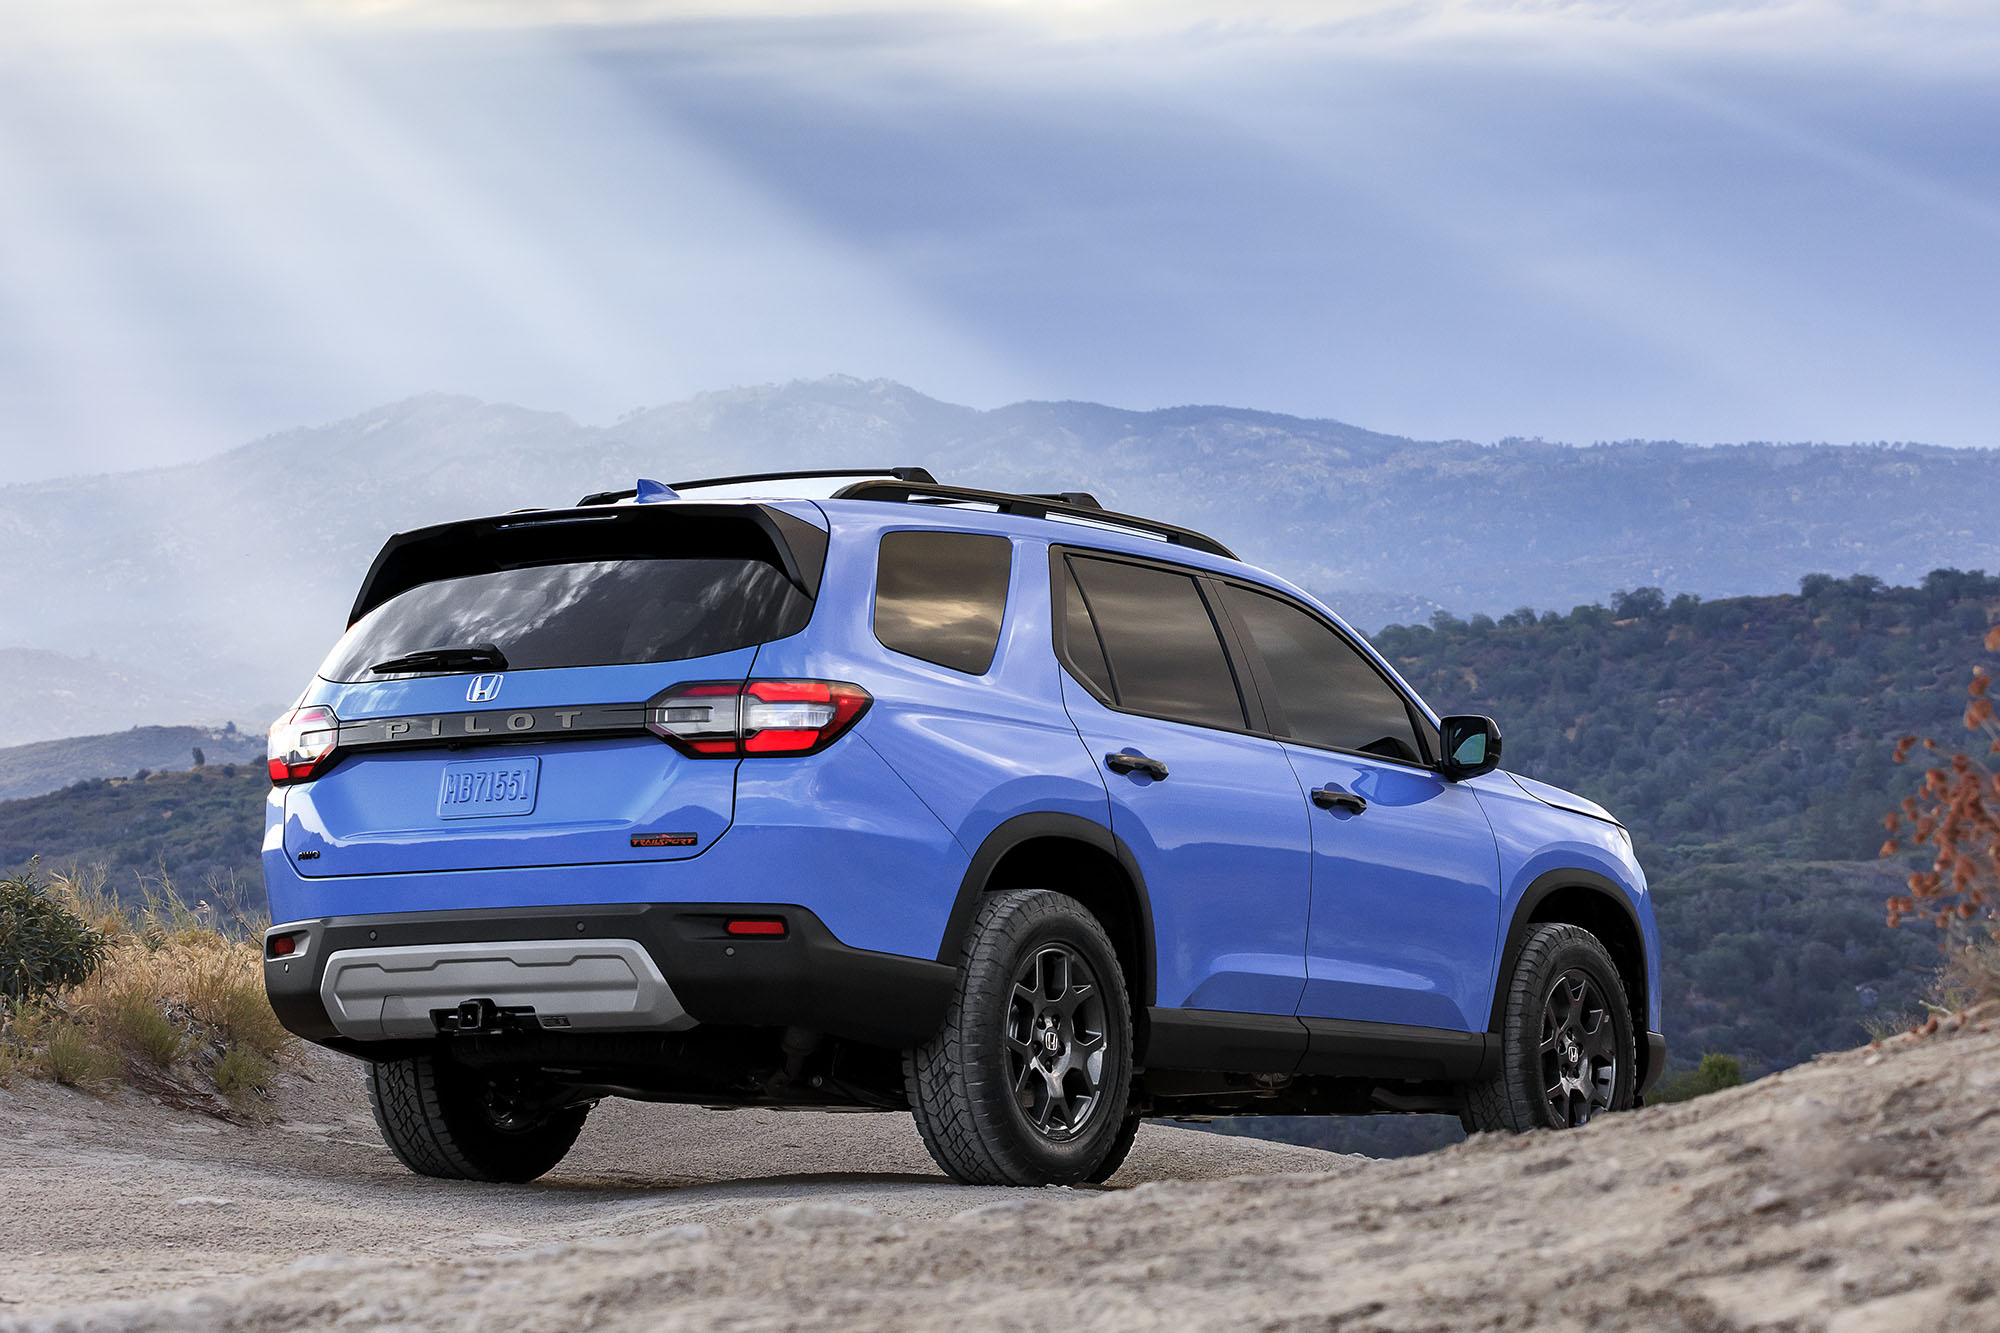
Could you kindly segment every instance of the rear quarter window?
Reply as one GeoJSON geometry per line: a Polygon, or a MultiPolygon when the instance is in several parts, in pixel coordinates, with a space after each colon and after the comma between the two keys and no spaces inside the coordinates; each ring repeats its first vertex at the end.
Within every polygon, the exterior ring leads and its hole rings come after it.
{"type": "Polygon", "coordinates": [[[984,675],[991,667],[1005,613],[1013,546],[1005,537],[954,532],[898,531],[884,534],[880,542],[873,622],[875,635],[885,648],[972,675],[984,675]]]}

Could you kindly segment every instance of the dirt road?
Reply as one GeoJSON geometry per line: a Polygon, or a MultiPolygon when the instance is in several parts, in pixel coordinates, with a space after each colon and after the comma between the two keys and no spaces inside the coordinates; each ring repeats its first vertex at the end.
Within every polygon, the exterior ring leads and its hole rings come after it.
{"type": "Polygon", "coordinates": [[[904,1117],[730,1115],[617,1107],[560,1177],[529,1190],[448,1185],[403,1178],[360,1123],[353,1095],[322,1082],[287,1110],[312,1116],[245,1134],[157,1110],[89,1104],[43,1088],[0,1093],[0,1129],[10,1140],[0,1240],[0,1329],[392,1328],[1249,1327],[1335,1329],[2000,1329],[2000,1038],[1989,1019],[1931,1038],[1823,1059],[1731,1093],[1615,1118],[1570,1134],[1480,1139],[1416,1160],[1372,1163],[1158,1128],[1112,1190],[972,1191],[937,1184],[904,1117]],[[1296,1174],[1215,1180],[1243,1169],[1296,1174]]]}
{"type": "MultiPolygon", "coordinates": [[[[727,1231],[786,1206],[831,1201],[909,1223],[936,1220],[1018,1196],[1016,1191],[953,1186],[930,1161],[908,1115],[713,1111],[610,1100],[595,1110],[577,1147],[557,1172],[529,1187],[480,1186],[416,1178],[394,1161],[376,1134],[354,1061],[309,1048],[280,1088],[278,1117],[271,1125],[239,1126],[168,1108],[128,1092],[103,1099],[22,1079],[0,1093],[0,1320],[96,1301],[153,1295],[216,1280],[280,1273],[304,1258],[311,1266],[358,1259],[505,1262],[513,1252],[577,1240],[641,1236],[687,1223],[727,1231]]],[[[1148,1125],[1115,1185],[1269,1172],[1350,1169],[1360,1161],[1304,1148],[1148,1125]]]]}

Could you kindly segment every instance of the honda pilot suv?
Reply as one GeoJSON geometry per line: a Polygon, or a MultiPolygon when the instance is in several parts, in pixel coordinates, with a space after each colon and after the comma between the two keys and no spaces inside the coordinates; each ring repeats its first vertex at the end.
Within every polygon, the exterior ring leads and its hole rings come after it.
{"type": "Polygon", "coordinates": [[[962,1182],[1024,1185],[1102,1181],[1119,1166],[1143,1117],[1455,1112],[1471,1130],[1565,1128],[1634,1104],[1661,1070],[1659,942],[1645,881],[1625,828],[1592,802],[1499,769],[1501,732],[1487,717],[1439,717],[1328,607],[1199,533],[1102,509],[1088,494],[1012,495],[951,486],[911,469],[678,482],[393,536],[365,576],[346,632],[270,739],[265,970],[270,1003],[292,1033],[366,1061],[372,1107],[387,1145],[413,1172],[458,1179],[526,1182],[562,1160],[597,1101],[610,1096],[724,1107],[821,1106],[910,1111],[938,1165],[962,1182]]]}

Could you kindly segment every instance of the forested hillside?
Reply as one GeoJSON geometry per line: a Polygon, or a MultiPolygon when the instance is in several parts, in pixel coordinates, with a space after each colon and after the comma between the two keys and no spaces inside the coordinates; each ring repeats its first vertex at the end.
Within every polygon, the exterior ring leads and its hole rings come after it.
{"type": "Polygon", "coordinates": [[[232,723],[220,728],[189,726],[145,726],[108,734],[78,736],[0,749],[0,801],[44,794],[89,779],[128,776],[142,770],[183,770],[208,764],[243,763],[260,766],[266,741],[262,734],[240,730],[232,723]]]}
{"type": "Polygon", "coordinates": [[[1962,735],[1963,687],[1987,627],[2000,619],[2000,579],[1948,570],[1932,572],[1917,588],[1888,588],[1874,578],[1807,577],[1799,595],[1705,601],[1642,589],[1562,615],[1523,610],[1500,618],[1439,616],[1429,627],[1388,627],[1375,640],[1416,688],[1443,711],[1491,713],[1503,724],[1507,767],[1592,796],[1627,821],[1653,882],[1667,950],[1666,1025],[1679,1057],[1726,1050],[1758,1071],[1863,1039],[1865,1022],[1906,1010],[1934,960],[1935,940],[1925,932],[1885,930],[1881,905],[1905,869],[1876,861],[1884,813],[1910,786],[1910,774],[1890,764],[1896,738],[1907,733],[1962,735]]]}
{"type": "Polygon", "coordinates": [[[127,778],[87,780],[43,796],[0,802],[0,871],[20,866],[36,854],[50,870],[93,864],[105,872],[109,889],[134,904],[168,880],[188,900],[200,898],[232,912],[261,916],[264,898],[259,863],[265,795],[272,789],[262,760],[174,772],[143,773],[127,778]]]}

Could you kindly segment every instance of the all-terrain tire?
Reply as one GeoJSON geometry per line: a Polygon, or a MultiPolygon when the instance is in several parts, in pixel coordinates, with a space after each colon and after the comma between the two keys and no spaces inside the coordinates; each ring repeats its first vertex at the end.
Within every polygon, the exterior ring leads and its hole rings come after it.
{"type": "Polygon", "coordinates": [[[1597,936],[1576,925],[1543,923],[1529,928],[1511,975],[1501,980],[1506,989],[1501,1025],[1501,1070],[1486,1082],[1466,1086],[1462,1120],[1468,1131],[1524,1131],[1541,1128],[1568,1128],[1608,1111],[1628,1109],[1635,1101],[1636,1054],[1633,1026],[1623,980],[1597,936]]]}
{"type": "Polygon", "coordinates": [[[1143,1117],[1136,1113],[1127,1113],[1119,1132],[1103,1160],[1086,1178],[1089,1183],[1101,1184],[1112,1178],[1124,1163],[1133,1146],[1143,1117]]]}
{"type": "Polygon", "coordinates": [[[962,947],[957,988],[939,1033],[905,1055],[906,1089],[917,1126],[934,1161],[953,1178],[968,1184],[1036,1186],[1088,1182],[1121,1148],[1130,1149],[1126,1111],[1132,1064],[1129,998],[1115,952],[1100,924],[1076,899],[1043,889],[994,893],[983,901],[962,947]],[[1092,994],[1069,996],[1070,980],[1092,994]]]}
{"type": "Polygon", "coordinates": [[[490,1182],[524,1183],[545,1174],[564,1158],[579,1134],[591,1107],[583,1105],[536,1113],[505,1114],[494,1105],[492,1082],[437,1056],[423,1055],[370,1064],[368,1074],[369,1101],[380,1133],[396,1158],[414,1173],[438,1178],[490,1182]]]}

